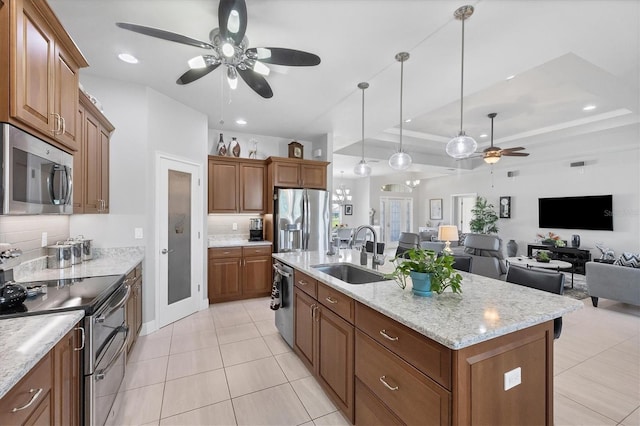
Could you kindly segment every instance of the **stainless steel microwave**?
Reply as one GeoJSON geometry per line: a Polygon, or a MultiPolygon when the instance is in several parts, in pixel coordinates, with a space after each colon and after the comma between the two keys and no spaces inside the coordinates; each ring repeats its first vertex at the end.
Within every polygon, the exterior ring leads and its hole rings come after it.
{"type": "Polygon", "coordinates": [[[0,185],[1,203],[1,213],[7,215],[40,214],[72,214],[73,210],[72,202],[73,194],[72,176],[73,156],[7,123],[0,123],[0,152],[2,169],[0,185]]]}

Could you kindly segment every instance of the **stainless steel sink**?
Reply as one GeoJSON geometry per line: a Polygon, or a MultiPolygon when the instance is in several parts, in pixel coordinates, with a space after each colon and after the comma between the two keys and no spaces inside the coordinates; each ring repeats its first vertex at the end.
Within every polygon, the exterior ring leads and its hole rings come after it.
{"type": "Polygon", "coordinates": [[[372,271],[365,268],[350,264],[344,263],[340,263],[336,264],[323,264],[312,266],[312,267],[320,272],[327,274],[333,277],[350,284],[363,284],[382,281],[388,281],[389,279],[385,278],[383,274],[372,271]]]}

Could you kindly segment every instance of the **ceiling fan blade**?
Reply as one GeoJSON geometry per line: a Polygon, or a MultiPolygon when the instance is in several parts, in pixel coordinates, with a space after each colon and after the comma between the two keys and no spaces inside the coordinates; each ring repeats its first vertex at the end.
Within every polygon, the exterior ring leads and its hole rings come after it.
{"type": "Polygon", "coordinates": [[[502,149],[502,153],[509,152],[521,151],[527,148],[521,147],[513,147],[515,148],[510,148],[502,149]]]}
{"type": "Polygon", "coordinates": [[[242,70],[238,68],[238,72],[244,81],[257,93],[264,98],[271,98],[273,94],[272,90],[265,78],[262,76],[249,69],[242,70]]]}
{"type": "Polygon", "coordinates": [[[128,30],[145,35],[165,40],[183,44],[208,49],[213,49],[213,46],[209,43],[195,39],[179,34],[159,29],[129,23],[117,22],[116,25],[120,28],[128,30]]]}
{"type": "Polygon", "coordinates": [[[264,47],[266,48],[251,48],[246,50],[250,57],[254,57],[263,63],[290,66],[314,66],[320,64],[321,60],[320,57],[314,54],[302,51],[292,49],[282,48],[264,47]]]}
{"type": "Polygon", "coordinates": [[[515,152],[508,152],[510,151],[505,152],[503,151],[501,155],[506,156],[518,156],[523,157],[531,155],[529,153],[515,152]]]}
{"type": "Polygon", "coordinates": [[[219,28],[221,37],[224,39],[232,38],[236,45],[240,45],[245,35],[247,23],[247,12],[245,0],[220,0],[218,12],[219,28]]]}
{"type": "Polygon", "coordinates": [[[188,84],[206,75],[216,69],[221,64],[213,64],[202,68],[191,69],[186,72],[181,76],[177,79],[176,83],[182,85],[188,84]]]}

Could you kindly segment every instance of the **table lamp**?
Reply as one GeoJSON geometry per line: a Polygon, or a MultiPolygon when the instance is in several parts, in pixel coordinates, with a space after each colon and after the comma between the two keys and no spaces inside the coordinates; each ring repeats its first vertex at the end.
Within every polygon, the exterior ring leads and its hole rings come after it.
{"type": "Polygon", "coordinates": [[[453,253],[450,247],[450,241],[456,241],[459,239],[458,230],[456,225],[443,225],[438,227],[438,240],[445,241],[445,247],[442,252],[448,255],[452,255],[453,253]]]}

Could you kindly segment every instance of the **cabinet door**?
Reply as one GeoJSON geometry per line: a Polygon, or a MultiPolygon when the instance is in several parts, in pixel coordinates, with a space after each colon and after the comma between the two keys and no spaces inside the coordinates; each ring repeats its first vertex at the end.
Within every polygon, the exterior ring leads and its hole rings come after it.
{"type": "Polygon", "coordinates": [[[208,183],[208,213],[234,213],[239,211],[237,187],[238,189],[239,179],[238,164],[217,162],[214,160],[209,160],[208,183]]]}
{"type": "Polygon", "coordinates": [[[35,10],[31,1],[24,0],[22,12],[18,9],[15,54],[15,83],[12,87],[14,94],[12,92],[11,115],[46,135],[53,136],[53,132],[56,122],[54,115],[54,90],[53,86],[54,64],[54,40],[49,27],[35,10]]]}
{"type": "Polygon", "coordinates": [[[264,213],[265,209],[265,199],[264,192],[266,171],[264,165],[244,164],[240,163],[240,212],[251,213],[264,213]]]}
{"type": "Polygon", "coordinates": [[[241,268],[242,258],[224,258],[220,259],[216,258],[212,259],[210,258],[208,262],[208,295],[210,303],[236,299],[240,298],[242,294],[241,281],[241,268]]]}
{"type": "Polygon", "coordinates": [[[55,71],[54,86],[55,94],[54,98],[55,102],[54,110],[61,116],[62,122],[61,134],[56,135],[56,139],[73,151],[79,150],[79,134],[75,131],[77,130],[76,121],[78,105],[78,84],[79,80],[78,73],[78,68],[64,50],[58,45],[55,46],[55,71]]]}
{"type": "Polygon", "coordinates": [[[299,164],[295,163],[282,163],[274,162],[273,165],[274,169],[273,176],[273,185],[277,187],[300,187],[300,169],[299,164]]]}
{"type": "Polygon", "coordinates": [[[100,199],[102,204],[100,210],[101,213],[109,213],[109,153],[110,135],[102,126],[100,129],[100,154],[99,158],[100,170],[100,199]]]}
{"type": "Polygon", "coordinates": [[[272,259],[270,255],[266,256],[253,256],[244,258],[244,275],[243,290],[242,292],[244,297],[251,297],[266,296],[270,294],[272,285],[271,277],[272,265],[272,259]]]}
{"type": "Polygon", "coordinates": [[[76,328],[67,333],[55,346],[53,352],[54,380],[54,425],[67,425],[71,426],[80,424],[80,379],[79,375],[80,371],[80,351],[76,350],[81,344],[81,340],[78,335],[80,330],[76,328]]]}
{"type": "Polygon", "coordinates": [[[315,325],[315,314],[318,306],[316,300],[312,298],[297,288],[294,288],[294,350],[299,357],[310,370],[314,371],[317,364],[318,351],[317,350],[317,328],[315,325]]]}
{"type": "Polygon", "coordinates": [[[84,213],[84,203],[83,199],[85,188],[84,168],[85,160],[84,156],[86,148],[83,146],[84,142],[82,138],[84,131],[85,112],[84,108],[80,107],[78,109],[76,122],[78,139],[78,150],[73,155],[73,214],[84,213]]]}
{"type": "Polygon", "coordinates": [[[319,342],[318,346],[319,354],[317,370],[319,379],[324,386],[333,396],[333,400],[353,423],[354,415],[354,327],[349,323],[323,306],[315,317],[319,317],[318,338],[319,342]]]}
{"type": "Polygon", "coordinates": [[[301,186],[305,188],[322,189],[326,189],[326,166],[322,165],[303,164],[300,166],[301,174],[301,186]]]}
{"type": "Polygon", "coordinates": [[[96,118],[91,115],[85,113],[84,132],[83,137],[84,141],[83,146],[85,150],[85,175],[84,213],[98,213],[101,209],[101,153],[100,126],[96,118]]]}

